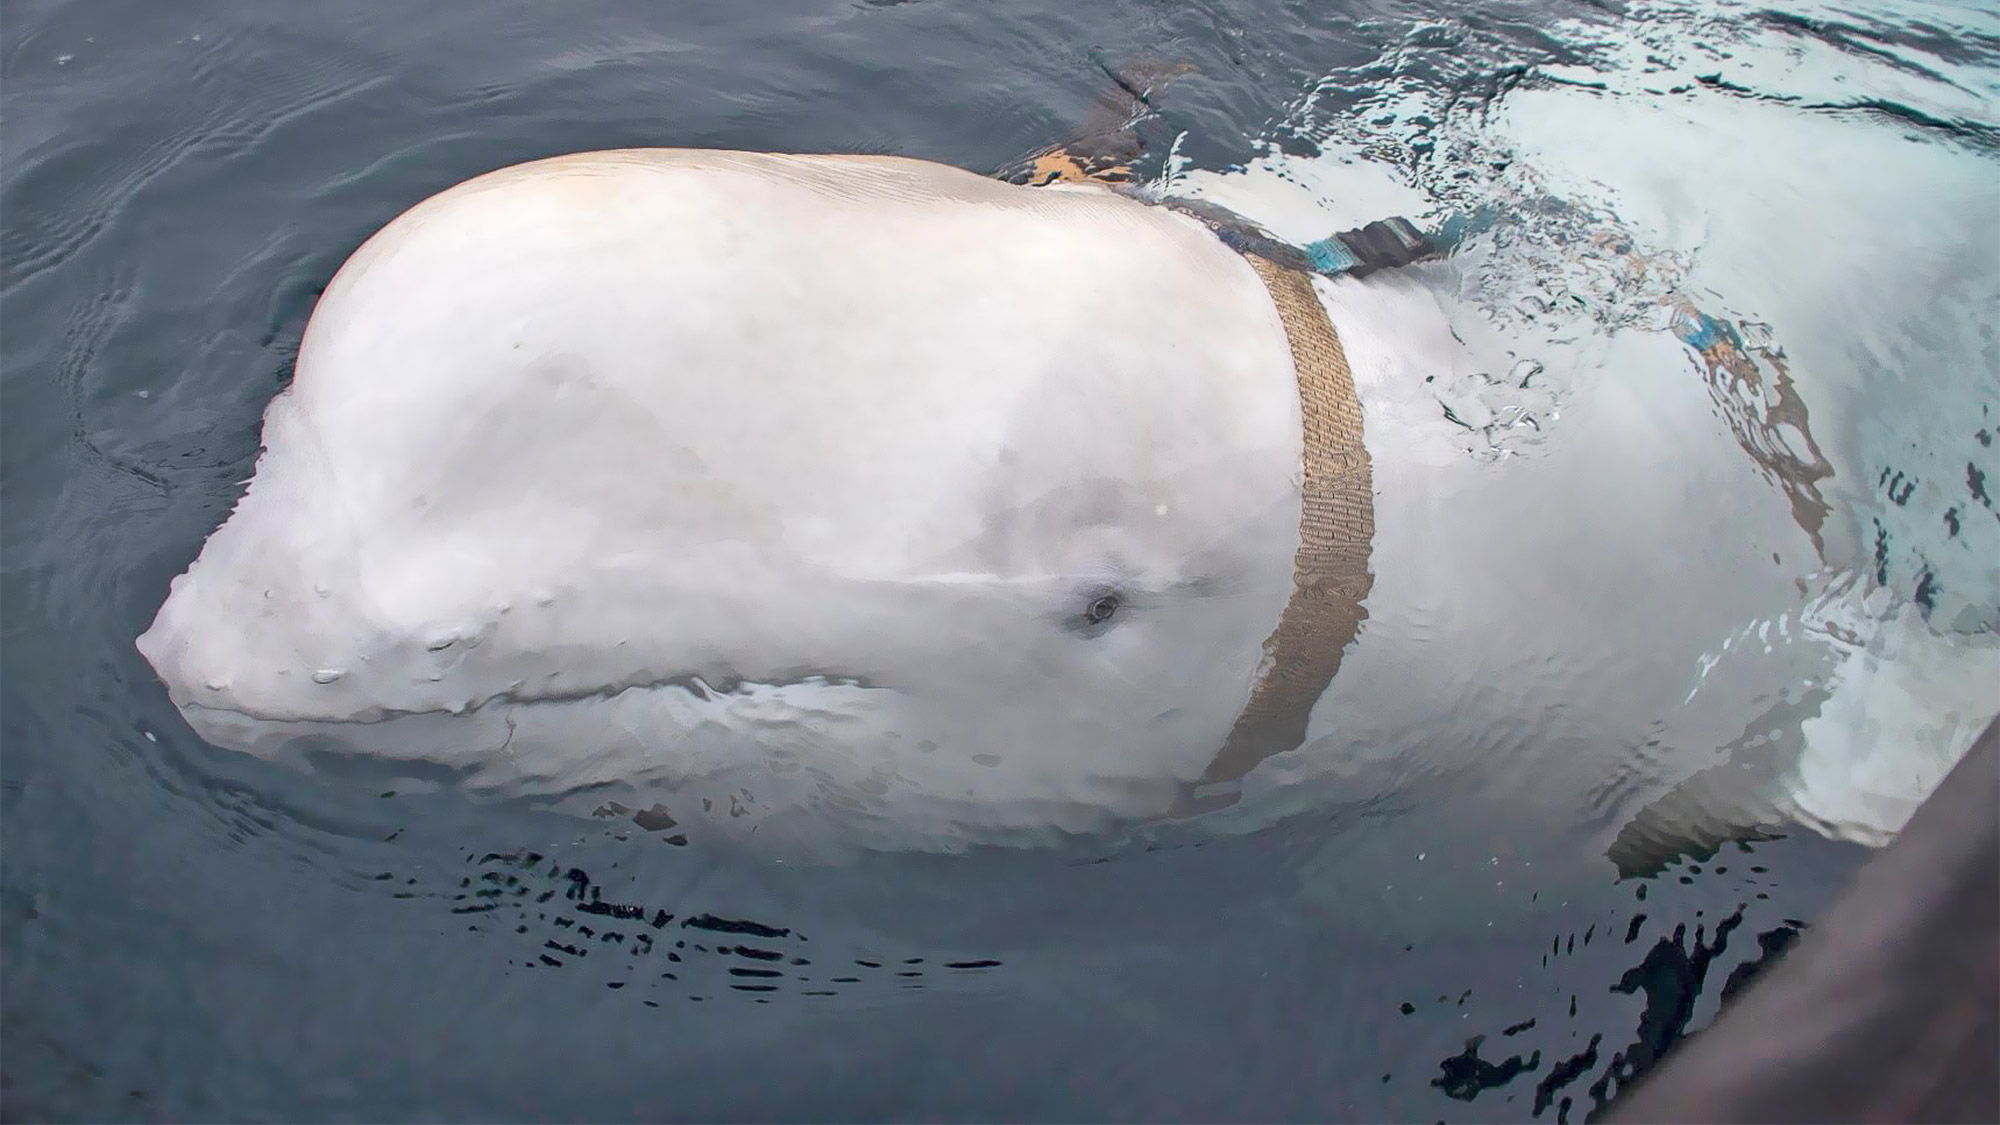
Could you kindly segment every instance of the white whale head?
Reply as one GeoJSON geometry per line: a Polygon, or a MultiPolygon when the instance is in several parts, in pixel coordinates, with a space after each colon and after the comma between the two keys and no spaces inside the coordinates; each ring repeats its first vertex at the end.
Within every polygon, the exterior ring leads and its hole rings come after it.
{"type": "Polygon", "coordinates": [[[866,839],[928,846],[1166,812],[1209,770],[1267,670],[1266,645],[1293,595],[1301,516],[1302,410],[1284,325],[1254,268],[1194,221],[1093,188],[1024,189],[916,161],[642,150],[559,158],[483,176],[416,206],[349,260],[314,311],[290,388],[270,404],[255,479],[137,642],[197,731],[218,744],[276,757],[313,745],[448,764],[472,785],[525,794],[628,794],[689,822],[841,824],[866,839]]]}

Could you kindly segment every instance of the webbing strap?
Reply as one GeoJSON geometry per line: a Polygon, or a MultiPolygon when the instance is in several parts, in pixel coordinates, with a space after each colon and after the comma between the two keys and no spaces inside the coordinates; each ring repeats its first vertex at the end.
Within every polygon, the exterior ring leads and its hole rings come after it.
{"type": "Polygon", "coordinates": [[[1360,403],[1343,348],[1308,275],[1254,255],[1244,255],[1271,295],[1285,330],[1296,374],[1304,423],[1302,514],[1291,596],[1274,631],[1263,644],[1264,656],[1252,694],[1193,797],[1198,810],[1234,803],[1234,791],[1203,792],[1213,785],[1232,791],[1234,783],[1267,758],[1302,744],[1311,710],[1332,679],[1366,615],[1363,603],[1373,581],[1368,567],[1374,530],[1371,463],[1364,442],[1360,403]]]}

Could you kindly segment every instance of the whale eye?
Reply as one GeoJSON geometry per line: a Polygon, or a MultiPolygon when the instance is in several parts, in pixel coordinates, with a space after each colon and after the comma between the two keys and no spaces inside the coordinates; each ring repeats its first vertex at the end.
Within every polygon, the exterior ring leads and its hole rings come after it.
{"type": "Polygon", "coordinates": [[[1084,637],[1095,637],[1113,628],[1131,603],[1130,591],[1107,583],[1092,585],[1077,592],[1078,600],[1070,603],[1073,608],[1062,620],[1064,629],[1084,637]]]}

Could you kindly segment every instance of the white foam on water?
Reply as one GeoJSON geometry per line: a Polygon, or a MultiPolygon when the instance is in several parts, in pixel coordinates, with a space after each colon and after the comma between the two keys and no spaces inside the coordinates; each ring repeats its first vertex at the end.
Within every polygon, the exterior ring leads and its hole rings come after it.
{"type": "MultiPolygon", "coordinates": [[[[1768,803],[1824,833],[1879,846],[1896,832],[2000,709],[2000,523],[1968,484],[1982,472],[2000,493],[2000,456],[1974,430],[2000,431],[2000,378],[1989,315],[2000,301],[2000,167],[1982,144],[1999,90],[1986,67],[1939,57],[1891,34],[1860,55],[1734,3],[1654,6],[1639,38],[1604,45],[1593,63],[1551,67],[1478,109],[1452,113],[1440,90],[1395,79],[1360,112],[1326,115],[1307,97],[1294,122],[1320,145],[1317,155],[1291,156],[1274,145],[1240,170],[1173,172],[1168,190],[1225,205],[1297,244],[1397,214],[1429,226],[1472,204],[1495,204],[1502,222],[1459,249],[1454,270],[1423,272],[1456,332],[1508,336],[1531,358],[1593,333],[1661,332],[1693,312],[1734,329],[1761,382],[1711,377],[1717,404],[1750,419],[1744,471],[1773,475],[1747,458],[1753,440],[1769,458],[1831,470],[1794,488],[1819,558],[1784,559],[1798,574],[1799,600],[1718,628],[1712,648],[1687,663],[1682,730],[1746,730],[1771,696],[1742,684],[1768,676],[1785,698],[1816,690],[1826,698],[1788,739],[1749,739],[1756,753],[1794,747],[1768,803]],[[1407,122],[1423,116],[1426,141],[1458,160],[1384,162],[1383,152],[1407,151],[1407,122]],[[1447,174],[1456,166],[1482,170],[1470,185],[1447,174]]],[[[1562,425],[1561,405],[1596,381],[1659,377],[1609,369],[1565,371],[1554,361],[1533,408],[1562,425]]],[[[1658,784],[1714,762],[1707,746],[1688,744],[1676,760],[1640,762],[1658,784]]],[[[1289,756],[1266,774],[1276,787],[1353,768],[1289,756]]],[[[1922,19],[1993,31],[1995,13],[1940,8],[1922,19]]],[[[1487,379],[1499,389],[1472,409],[1498,414],[1509,408],[1505,381],[1487,379]]],[[[1824,18],[1884,26],[1829,8],[1824,18]]],[[[1690,350],[1680,380],[1702,378],[1690,350]]],[[[1407,500],[1381,491],[1377,507],[1407,500]]]]}

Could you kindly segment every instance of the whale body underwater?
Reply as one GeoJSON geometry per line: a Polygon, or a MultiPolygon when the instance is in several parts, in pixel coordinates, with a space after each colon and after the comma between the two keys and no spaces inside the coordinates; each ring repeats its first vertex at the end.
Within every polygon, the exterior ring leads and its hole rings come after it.
{"type": "MultiPolygon", "coordinates": [[[[1237,251],[1200,219],[1094,183],[1025,187],[918,160],[652,149],[575,154],[487,173],[418,204],[375,234],[342,267],[313,310],[290,385],[268,405],[255,477],[137,642],[193,729],[217,746],[303,763],[322,750],[445,766],[465,788],[623,812],[687,835],[937,849],[1088,833],[1296,791],[1391,785],[1414,774],[1490,777],[1490,799],[1614,811],[1620,823],[1784,724],[1798,746],[1719,798],[1742,824],[1795,819],[1862,840],[1885,837],[1964,747],[1951,729],[1857,802],[1855,769],[1809,784],[1812,724],[1852,726],[1854,703],[1786,689],[1798,676],[1837,688],[1838,646],[1808,640],[1800,574],[1824,570],[1788,492],[1754,470],[1694,379],[1605,378],[1566,406],[1550,440],[1510,460],[1468,456],[1464,412],[1440,411],[1437,389],[1524,370],[1532,343],[1455,310],[1448,262],[1357,278],[1312,278],[1237,251]],[[1729,636],[1781,617],[1791,656],[1752,659],[1729,636]]],[[[1591,371],[1689,371],[1683,339],[1635,330],[1540,354],[1591,371]]],[[[1879,702],[1885,672],[1850,690],[1879,702]]]]}

